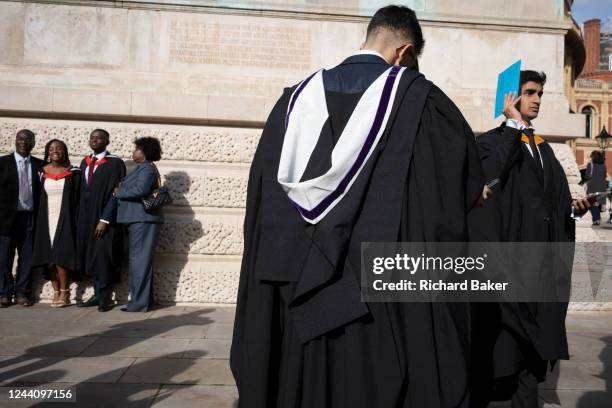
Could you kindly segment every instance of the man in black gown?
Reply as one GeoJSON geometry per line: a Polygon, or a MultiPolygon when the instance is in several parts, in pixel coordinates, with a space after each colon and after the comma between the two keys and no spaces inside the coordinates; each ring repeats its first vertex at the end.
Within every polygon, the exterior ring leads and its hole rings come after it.
{"type": "MultiPolygon", "coordinates": [[[[575,224],[572,215],[572,205],[582,212],[589,203],[584,199],[572,201],[565,173],[549,144],[535,133],[532,122],[538,115],[546,77],[544,73],[521,71],[519,96],[508,94],[505,99],[504,114],[507,119],[502,125],[483,134],[476,139],[487,183],[493,184],[492,195],[482,207],[474,208],[469,217],[470,237],[473,241],[492,242],[573,242],[575,238],[575,224]]],[[[474,380],[473,407],[486,407],[490,400],[512,400],[512,408],[538,407],[537,383],[545,379],[549,365],[560,359],[569,359],[565,325],[567,302],[501,303],[474,304],[473,341],[474,380]]]]}
{"type": "Polygon", "coordinates": [[[122,248],[120,227],[115,222],[117,205],[112,193],[126,174],[126,168],[124,162],[119,158],[109,153],[106,149],[110,141],[108,132],[102,129],[96,129],[90,133],[89,145],[93,152],[82,161],[80,167],[82,171],[81,189],[78,224],[78,238],[79,266],[87,276],[91,277],[95,295],[87,301],[77,306],[84,307],[98,306],[100,312],[107,312],[111,307],[112,284],[118,279],[122,248]]]}
{"type": "MultiPolygon", "coordinates": [[[[362,242],[428,241],[465,241],[467,237],[467,212],[480,199],[484,184],[473,133],[454,103],[439,89],[415,70],[407,69],[401,75],[384,134],[345,195],[326,213],[297,207],[296,201],[288,196],[292,183],[279,184],[288,163],[281,161],[287,130],[296,114],[294,94],[312,91],[308,84],[286,89],[268,118],[250,170],[244,234],[245,242],[230,363],[240,395],[240,407],[368,407],[466,407],[468,403],[469,311],[465,304],[421,303],[365,303],[360,301],[360,247],[362,242]]],[[[390,5],[378,11],[371,20],[363,49],[331,70],[321,72],[325,101],[319,104],[330,113],[313,135],[319,139],[310,154],[297,149],[307,163],[299,184],[314,182],[336,168],[330,157],[345,127],[361,118],[351,117],[364,94],[381,76],[405,66],[415,67],[424,44],[421,28],[412,9],[390,5]]]]}

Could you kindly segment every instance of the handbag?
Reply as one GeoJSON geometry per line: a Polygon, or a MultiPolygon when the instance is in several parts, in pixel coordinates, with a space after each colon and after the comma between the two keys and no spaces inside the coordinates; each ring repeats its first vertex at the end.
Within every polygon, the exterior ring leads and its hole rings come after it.
{"type": "Polygon", "coordinates": [[[166,205],[172,203],[172,198],[166,186],[161,185],[161,178],[157,168],[154,164],[151,164],[156,174],[156,186],[151,193],[147,196],[142,198],[142,202],[145,212],[149,213],[153,212],[166,205]]]}

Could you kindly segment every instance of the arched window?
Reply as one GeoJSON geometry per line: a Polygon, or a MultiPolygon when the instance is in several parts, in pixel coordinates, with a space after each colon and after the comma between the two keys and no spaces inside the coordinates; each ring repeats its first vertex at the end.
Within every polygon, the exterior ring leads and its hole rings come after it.
{"type": "Polygon", "coordinates": [[[592,107],[588,106],[587,106],[582,109],[581,113],[585,115],[586,117],[586,121],[585,136],[588,138],[592,138],[593,115],[594,111],[592,107]]]}

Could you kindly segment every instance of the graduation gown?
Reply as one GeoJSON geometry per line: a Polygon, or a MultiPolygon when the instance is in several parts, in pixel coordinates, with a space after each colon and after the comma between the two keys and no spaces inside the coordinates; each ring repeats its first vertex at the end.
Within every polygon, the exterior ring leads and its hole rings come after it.
{"type": "MultiPolygon", "coordinates": [[[[250,170],[244,231],[245,241],[230,362],[240,396],[239,407],[466,407],[468,400],[467,380],[469,317],[466,304],[363,303],[360,299],[359,279],[361,241],[463,241],[467,239],[466,212],[477,200],[482,189],[483,181],[473,134],[457,108],[440,90],[416,72],[408,71],[402,77],[385,135],[344,199],[317,225],[307,224],[292,205],[276,179],[284,134],[284,120],[292,89],[286,90],[269,116],[250,170]]],[[[311,178],[329,168],[331,150],[363,91],[357,81],[371,81],[390,66],[385,63],[351,57],[338,67],[325,72],[324,80],[329,117],[323,128],[303,178],[311,178]],[[359,70],[355,83],[345,79],[359,70]]]]}
{"type": "MultiPolygon", "coordinates": [[[[571,215],[571,196],[565,173],[549,144],[545,142],[538,145],[543,164],[543,174],[539,177],[535,161],[525,143],[521,141],[521,131],[503,125],[483,134],[476,139],[487,183],[499,177],[499,183],[492,188],[494,195],[480,208],[474,208],[469,216],[470,233],[473,240],[485,242],[573,242],[575,238],[575,223],[571,215]]],[[[545,378],[548,362],[569,358],[565,326],[567,301],[555,303],[501,303],[475,304],[474,309],[475,371],[480,373],[483,381],[515,375],[525,368],[541,381],[545,378]]],[[[498,399],[508,399],[511,395],[501,388],[498,395],[498,399]]]]}
{"type": "Polygon", "coordinates": [[[77,247],[80,265],[85,274],[104,284],[116,282],[119,277],[119,268],[121,263],[122,247],[122,238],[121,227],[115,223],[117,203],[112,194],[113,190],[125,176],[126,168],[123,160],[108,153],[105,157],[106,162],[99,164],[93,175],[92,185],[88,187],[85,176],[88,169],[85,158],[81,163],[81,195],[80,193],[78,236],[77,247]],[[97,225],[101,218],[110,222],[103,237],[99,240],[95,240],[94,233],[97,225]]]}
{"type": "Polygon", "coordinates": [[[33,267],[40,267],[44,269],[45,276],[48,280],[47,271],[47,266],[51,264],[57,265],[71,272],[71,276],[73,280],[78,278],[78,269],[76,244],[77,240],[76,230],[81,185],[81,170],[74,166],[65,177],[60,213],[53,242],[51,243],[49,232],[48,205],[48,198],[44,187],[45,181],[43,168],[37,175],[41,183],[41,189],[37,220],[35,228],[33,267]]]}

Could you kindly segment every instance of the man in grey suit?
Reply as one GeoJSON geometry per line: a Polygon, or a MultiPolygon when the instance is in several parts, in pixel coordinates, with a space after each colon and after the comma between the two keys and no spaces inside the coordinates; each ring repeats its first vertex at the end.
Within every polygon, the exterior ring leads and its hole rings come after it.
{"type": "Polygon", "coordinates": [[[163,215],[160,210],[146,213],[141,199],[148,196],[159,183],[159,176],[153,162],[161,159],[161,147],[158,139],[150,137],[144,137],[135,140],[135,147],[132,154],[132,159],[137,163],[137,167],[127,175],[119,187],[115,190],[114,195],[118,200],[117,223],[125,224],[128,233],[129,247],[129,283],[131,299],[127,306],[120,310],[130,312],[146,312],[152,307],[153,303],[152,287],[153,283],[153,257],[159,234],[160,226],[163,221],[163,215]]]}

